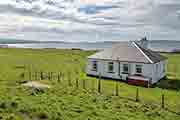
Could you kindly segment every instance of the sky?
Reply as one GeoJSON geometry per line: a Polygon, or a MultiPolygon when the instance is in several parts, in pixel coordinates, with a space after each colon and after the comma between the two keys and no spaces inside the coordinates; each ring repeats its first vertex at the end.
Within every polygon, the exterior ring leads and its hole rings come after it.
{"type": "Polygon", "coordinates": [[[145,36],[151,40],[180,40],[180,0],[0,0],[0,38],[21,39],[28,40],[55,41],[78,42],[84,42],[107,41],[116,41],[137,40],[145,36]]]}

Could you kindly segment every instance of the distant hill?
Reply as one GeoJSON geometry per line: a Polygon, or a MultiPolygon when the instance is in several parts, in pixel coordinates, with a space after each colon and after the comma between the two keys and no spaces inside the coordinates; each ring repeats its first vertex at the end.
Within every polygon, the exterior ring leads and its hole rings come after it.
{"type": "Polygon", "coordinates": [[[66,42],[60,41],[41,41],[29,40],[25,40],[11,39],[0,39],[0,44],[15,44],[20,43],[18,44],[32,43],[64,43],[66,42]]]}
{"type": "MultiPolygon", "coordinates": [[[[26,40],[12,39],[6,39],[0,38],[0,44],[15,44],[19,43],[19,44],[34,43],[77,43],[88,44],[86,43],[91,44],[92,42],[92,44],[96,43],[97,44],[103,44],[101,43],[108,44],[114,44],[124,42],[128,42],[126,41],[103,41],[91,42],[87,41],[81,42],[72,42],[58,41],[44,41],[30,40],[26,40]]],[[[167,43],[176,42],[180,42],[180,41],[174,40],[149,40],[150,43],[167,43]]]]}

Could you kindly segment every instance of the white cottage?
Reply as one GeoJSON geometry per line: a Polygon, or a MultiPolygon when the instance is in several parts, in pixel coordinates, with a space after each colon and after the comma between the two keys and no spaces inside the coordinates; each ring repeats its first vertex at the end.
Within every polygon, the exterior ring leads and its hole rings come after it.
{"type": "Polygon", "coordinates": [[[148,48],[148,40],[144,37],[142,40],[137,43],[138,42],[123,42],[116,45],[111,48],[98,52],[90,56],[88,56],[87,61],[87,67],[86,69],[87,75],[96,76],[102,75],[101,76],[101,77],[108,78],[117,79],[126,81],[131,84],[142,85],[147,85],[156,83],[166,75],[165,70],[166,62],[167,58],[163,56],[156,52],[152,51],[148,48]]]}

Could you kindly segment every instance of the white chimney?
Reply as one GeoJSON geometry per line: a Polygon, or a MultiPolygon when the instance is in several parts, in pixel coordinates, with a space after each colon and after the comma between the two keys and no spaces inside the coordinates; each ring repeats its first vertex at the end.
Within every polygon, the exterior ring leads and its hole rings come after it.
{"type": "Polygon", "coordinates": [[[140,46],[143,48],[148,49],[148,41],[146,37],[145,37],[141,39],[140,42],[140,46]]]}

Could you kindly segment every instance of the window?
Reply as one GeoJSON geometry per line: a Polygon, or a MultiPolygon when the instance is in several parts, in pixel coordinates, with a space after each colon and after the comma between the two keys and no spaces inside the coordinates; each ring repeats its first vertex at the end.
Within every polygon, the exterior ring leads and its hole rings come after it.
{"type": "Polygon", "coordinates": [[[97,61],[93,61],[92,66],[92,71],[97,71],[97,61]]]}
{"type": "Polygon", "coordinates": [[[142,74],[142,65],[136,65],[136,73],[138,74],[142,74]]]}
{"type": "Polygon", "coordinates": [[[123,64],[123,72],[121,73],[126,74],[130,73],[129,72],[129,65],[127,64],[123,64]]]}
{"type": "Polygon", "coordinates": [[[113,62],[109,62],[108,65],[108,71],[109,73],[113,73],[114,71],[114,66],[113,62]]]}

